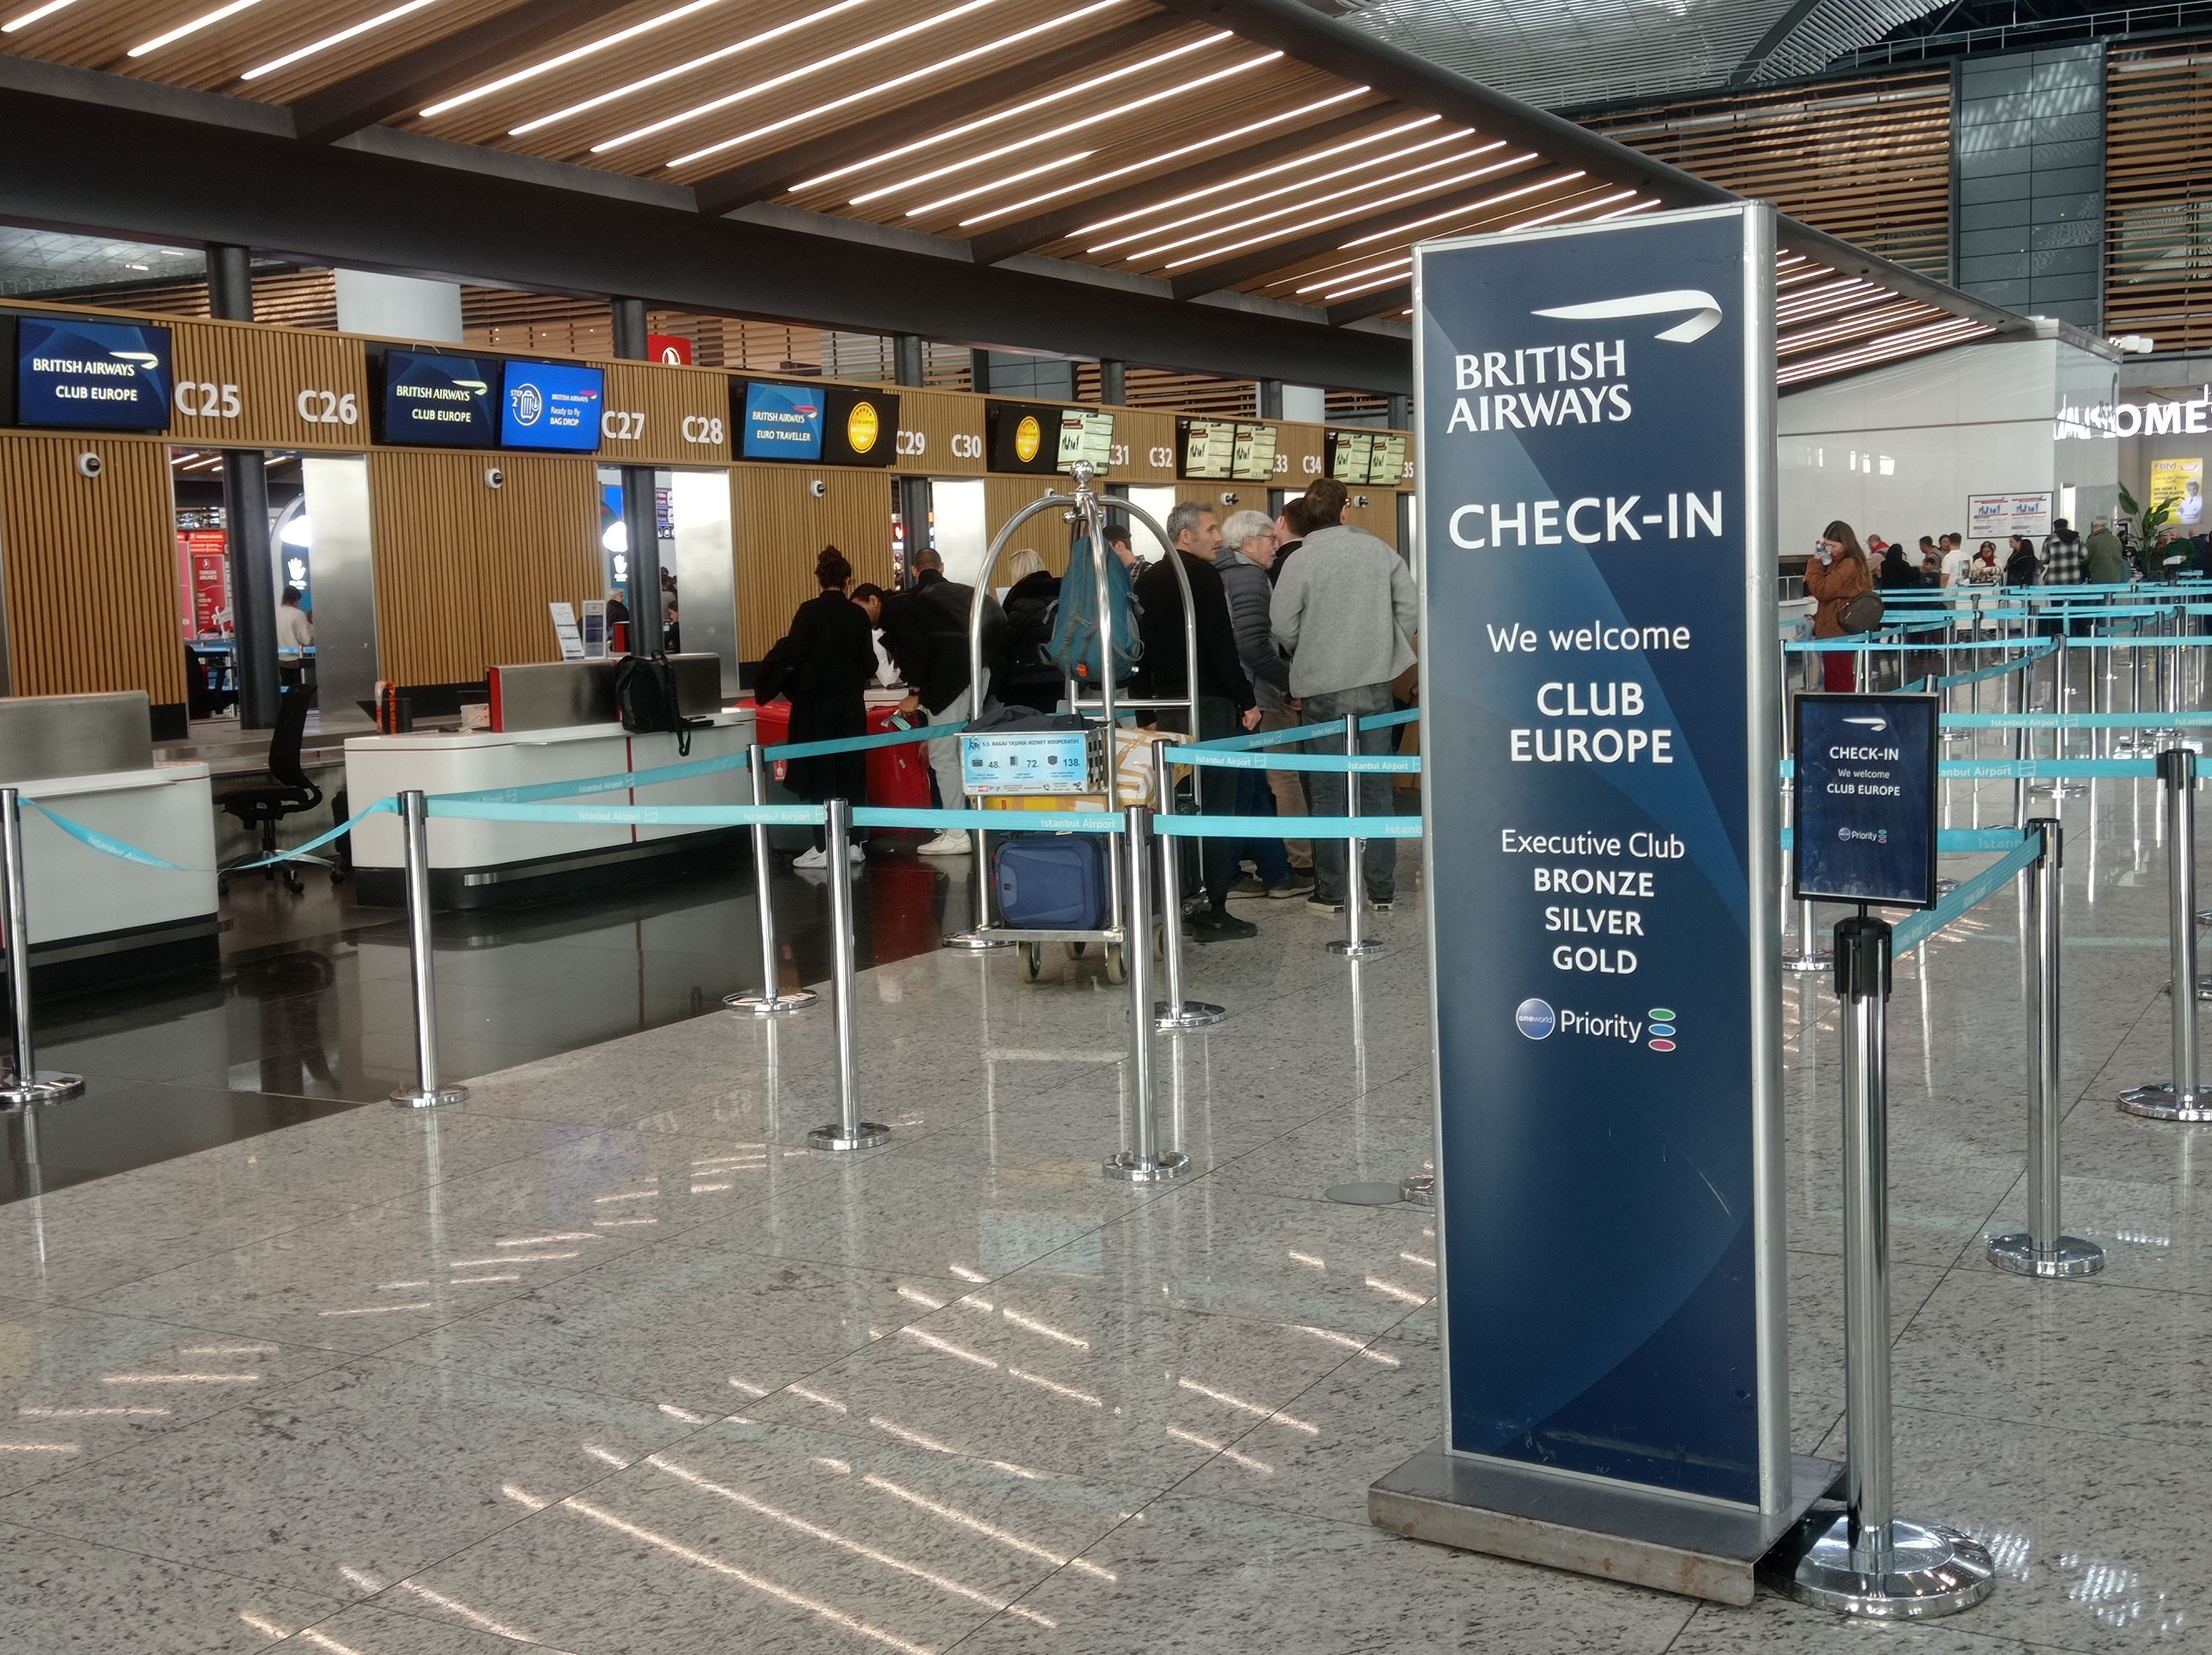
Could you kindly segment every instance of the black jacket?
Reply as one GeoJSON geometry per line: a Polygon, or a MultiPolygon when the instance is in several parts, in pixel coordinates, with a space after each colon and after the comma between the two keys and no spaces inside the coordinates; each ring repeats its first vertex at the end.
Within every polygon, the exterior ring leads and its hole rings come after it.
{"type": "MultiPolygon", "coordinates": [[[[781,691],[790,703],[789,739],[802,742],[861,736],[866,733],[866,690],[873,682],[876,666],[872,626],[866,611],[834,589],[799,605],[781,647],[789,668],[781,691]]],[[[854,752],[790,760],[787,779],[794,794],[812,801],[842,795],[857,803],[865,801],[865,753],[854,752]]]]}
{"type": "MultiPolygon", "coordinates": [[[[911,590],[891,596],[884,607],[883,627],[885,647],[907,684],[919,694],[923,706],[933,714],[941,711],[969,686],[969,615],[974,587],[946,580],[940,569],[924,570],[911,590]]],[[[1003,653],[1006,617],[994,599],[986,599],[981,656],[988,669],[1003,653]]]]}
{"type": "Polygon", "coordinates": [[[1060,579],[1047,571],[1039,569],[1024,577],[1009,590],[1004,602],[1006,631],[1002,665],[993,691],[1000,701],[1049,711],[1065,692],[1065,674],[1043,660],[1043,649],[1050,640],[1052,611],[1060,592],[1060,579]]]}
{"type": "MultiPolygon", "coordinates": [[[[1146,567],[1133,588],[1141,611],[1139,632],[1144,646],[1143,658],[1130,682],[1134,695],[1148,698],[1179,697],[1188,693],[1182,590],[1172,569],[1164,558],[1146,567]]],[[[1253,690],[1240,660],[1236,635],[1222,578],[1212,561],[1176,551],[1188,576],[1194,599],[1200,695],[1229,700],[1240,714],[1256,704],[1253,690]]]]}

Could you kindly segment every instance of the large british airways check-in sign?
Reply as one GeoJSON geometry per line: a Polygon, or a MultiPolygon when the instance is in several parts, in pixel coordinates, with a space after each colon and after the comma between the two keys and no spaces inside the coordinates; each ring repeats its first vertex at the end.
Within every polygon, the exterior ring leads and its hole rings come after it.
{"type": "Polygon", "coordinates": [[[1778,1139],[1776,706],[1772,684],[1772,220],[1767,210],[1750,204],[1425,245],[1416,255],[1427,790],[1433,950],[1441,1230],[1450,1450],[1650,1488],[1770,1506],[1789,1488],[1778,1139]]]}

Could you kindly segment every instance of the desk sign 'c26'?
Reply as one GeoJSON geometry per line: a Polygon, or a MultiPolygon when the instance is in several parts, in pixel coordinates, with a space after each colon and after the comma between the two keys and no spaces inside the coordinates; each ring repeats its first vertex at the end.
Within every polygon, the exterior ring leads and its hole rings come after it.
{"type": "Polygon", "coordinates": [[[1423,676],[1438,1142],[1437,1190],[1448,1405],[1447,1456],[1465,1475],[1729,1507],[1757,1523],[1791,1498],[1778,1144],[1778,823],[1773,576],[1773,215],[1747,204],[1427,243],[1415,250],[1423,676]]]}
{"type": "Polygon", "coordinates": [[[1795,781],[1792,886],[1795,898],[1925,910],[1936,905],[1939,710],[1935,696],[1802,693],[1794,699],[1795,781]]]}

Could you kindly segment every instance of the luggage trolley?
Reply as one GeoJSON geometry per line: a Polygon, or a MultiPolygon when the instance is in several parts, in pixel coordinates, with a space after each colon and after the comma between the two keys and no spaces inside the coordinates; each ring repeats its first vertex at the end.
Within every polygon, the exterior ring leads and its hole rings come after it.
{"type": "MultiPolygon", "coordinates": [[[[1105,732],[1107,808],[1118,814],[1124,804],[1114,733],[1121,710],[1182,711],[1190,739],[1199,739],[1194,604],[1189,582],[1160,523],[1126,500],[1099,495],[1091,486],[1097,470],[1085,460],[1072,465],[1073,493],[1048,492],[1017,513],[991,541],[975,580],[969,624],[970,685],[982,683],[981,626],[996,566],[1011,536],[1030,518],[1056,508],[1087,538],[1094,560],[1102,672],[1096,699],[1085,701],[1081,683],[1072,676],[1066,681],[1069,709],[1076,714],[1096,715],[1105,732]],[[1113,679],[1114,642],[1104,525],[1109,508],[1146,526],[1169,551],[1182,601],[1188,694],[1182,698],[1139,698],[1118,696],[1113,679]]],[[[1109,916],[1103,928],[1048,929],[1010,927],[993,920],[992,891],[994,882],[988,831],[977,830],[976,925],[944,939],[944,946],[973,949],[1017,946],[1024,982],[1039,978],[1045,944],[1060,941],[1072,957],[1079,957],[1090,943],[1101,945],[1106,979],[1117,984],[1127,981],[1128,932],[1121,836],[1106,835],[1109,916]]],[[[1181,892],[1162,893],[1160,919],[1180,922],[1181,892]]],[[[1155,807],[1170,810],[1172,800],[1163,800],[1155,807]]]]}

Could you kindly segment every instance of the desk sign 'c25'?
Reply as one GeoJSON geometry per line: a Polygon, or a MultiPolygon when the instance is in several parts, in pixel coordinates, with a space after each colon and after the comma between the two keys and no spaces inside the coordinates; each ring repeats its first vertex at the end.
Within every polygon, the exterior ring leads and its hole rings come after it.
{"type": "Polygon", "coordinates": [[[1936,906],[1939,711],[1935,696],[1802,693],[1794,699],[1793,751],[1796,755],[1792,879],[1794,897],[1916,910],[1936,906]]]}
{"type": "Polygon", "coordinates": [[[1449,1458],[1569,1490],[1607,1483],[1630,1500],[1689,1496],[1760,1514],[1790,1498],[1779,1135],[1773,503],[1773,215],[1747,203],[1428,243],[1415,249],[1423,669],[1439,1154],[1437,1183],[1449,1458]]]}

